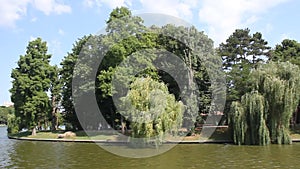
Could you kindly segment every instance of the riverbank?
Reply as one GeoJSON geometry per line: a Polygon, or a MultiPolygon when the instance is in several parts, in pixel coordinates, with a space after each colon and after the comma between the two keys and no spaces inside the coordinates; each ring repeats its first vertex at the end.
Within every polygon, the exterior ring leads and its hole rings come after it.
{"type": "MultiPolygon", "coordinates": [[[[93,143],[91,142],[100,143],[120,143],[125,144],[129,142],[127,137],[115,131],[90,131],[88,134],[83,131],[75,131],[76,137],[70,138],[58,138],[58,135],[63,133],[66,131],[49,132],[51,131],[39,131],[36,136],[32,136],[30,132],[23,132],[16,134],[12,135],[8,135],[8,138],[13,139],[19,140],[34,141],[39,141],[62,142],[72,142],[93,143]]],[[[229,144],[233,142],[228,136],[227,132],[223,130],[216,130],[213,135],[209,138],[207,138],[199,134],[197,134],[190,136],[175,137],[171,136],[166,136],[163,143],[174,144],[188,144],[211,143],[227,143],[229,144]]]]}
{"type": "MultiPolygon", "coordinates": [[[[66,132],[62,130],[54,132],[48,131],[39,131],[36,136],[32,136],[30,132],[23,132],[16,134],[12,135],[8,135],[8,138],[11,139],[31,141],[37,141],[60,142],[66,142],[89,143],[108,143],[125,144],[129,143],[128,137],[125,136],[116,131],[112,130],[95,131],[91,131],[87,133],[83,131],[78,131],[74,132],[77,136],[70,138],[58,138],[58,135],[66,132]]],[[[226,144],[232,144],[233,142],[231,139],[227,130],[217,129],[209,138],[202,136],[204,135],[196,134],[191,136],[177,137],[168,136],[164,138],[164,143],[173,144],[199,144],[203,143],[226,144]]],[[[292,131],[291,134],[292,142],[300,142],[300,135],[298,131],[292,131]]]]}

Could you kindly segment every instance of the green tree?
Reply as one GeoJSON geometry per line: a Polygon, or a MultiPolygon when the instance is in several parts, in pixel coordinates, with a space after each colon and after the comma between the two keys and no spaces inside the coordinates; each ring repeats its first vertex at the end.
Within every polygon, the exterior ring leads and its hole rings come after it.
{"type": "MultiPolygon", "coordinates": [[[[161,35],[158,39],[158,44],[170,52],[174,54],[184,61],[188,68],[188,75],[184,78],[188,79],[187,91],[190,91],[190,93],[184,93],[188,97],[183,99],[184,103],[187,107],[185,117],[189,117],[185,120],[191,121],[191,119],[195,120],[197,115],[201,113],[207,114],[211,111],[212,113],[218,111],[223,111],[223,108],[220,103],[212,98],[213,94],[219,98],[222,98],[226,94],[221,92],[222,90],[222,77],[223,72],[220,66],[222,63],[215,51],[213,47],[213,41],[206,36],[204,32],[200,32],[194,27],[187,27],[181,26],[167,25],[160,28],[162,29],[156,28],[156,29],[161,35]]],[[[208,122],[215,124],[218,120],[214,121],[208,122]]],[[[176,92],[175,95],[179,95],[176,92]]]]}
{"type": "MultiPolygon", "coordinates": [[[[116,109],[112,97],[117,92],[112,84],[113,76],[118,68],[120,68],[119,64],[123,63],[128,57],[140,51],[148,49],[163,49],[172,53],[178,56],[188,65],[189,71],[182,79],[188,79],[186,86],[185,91],[180,91],[175,81],[167,72],[161,71],[156,69],[152,62],[157,62],[158,56],[146,55],[135,58],[137,63],[146,65],[147,68],[138,73],[137,77],[141,77],[148,76],[154,79],[162,81],[167,84],[170,92],[175,95],[176,100],[181,100],[180,94],[184,94],[189,97],[184,98],[185,104],[189,104],[186,112],[191,115],[190,119],[195,119],[194,114],[198,114],[198,98],[200,95],[200,106],[202,110],[207,113],[210,109],[211,91],[216,89],[217,84],[212,88],[209,79],[209,73],[212,72],[218,72],[215,65],[218,65],[213,51],[213,42],[202,32],[197,31],[195,27],[188,28],[184,27],[177,27],[172,25],[168,25],[162,28],[153,27],[149,28],[145,27],[141,18],[132,15],[128,8],[121,7],[113,10],[107,22],[106,35],[93,36],[88,42],[88,48],[83,52],[86,57],[96,60],[101,59],[101,63],[98,69],[96,83],[96,95],[99,107],[103,115],[112,127],[116,127],[115,121],[123,123],[123,118],[116,109]],[[195,91],[197,84],[200,91],[195,91]],[[211,68],[210,72],[205,67],[211,68]],[[97,58],[100,56],[104,56],[104,58],[97,58]],[[192,93],[185,93],[192,90],[192,93]]],[[[86,75],[90,71],[89,66],[85,66],[91,61],[88,60],[80,61],[82,64],[77,72],[81,72],[86,75]]],[[[129,87],[134,78],[119,77],[121,81],[118,84],[129,87]]],[[[130,72],[134,70],[134,67],[121,67],[125,71],[130,72]]],[[[89,85],[82,84],[83,89],[89,85]]]]}
{"type": "Polygon", "coordinates": [[[8,117],[9,115],[14,113],[14,111],[13,107],[10,107],[0,106],[0,124],[7,124],[8,121],[8,117]]]}
{"type": "Polygon", "coordinates": [[[268,64],[262,65],[251,73],[249,80],[253,83],[252,88],[253,92],[244,94],[241,103],[237,102],[233,102],[231,106],[231,110],[229,118],[231,131],[232,131],[234,140],[236,144],[255,144],[264,145],[270,142],[278,144],[291,144],[291,139],[289,133],[290,120],[299,100],[300,94],[299,95],[300,83],[300,78],[299,76],[300,70],[297,66],[287,62],[269,62],[268,64]]]}
{"type": "Polygon", "coordinates": [[[167,86],[163,82],[158,82],[148,77],[144,78],[137,78],[131,85],[131,89],[125,97],[121,98],[122,102],[122,107],[121,114],[125,116],[125,118],[131,121],[132,137],[137,138],[146,138],[146,142],[152,138],[156,138],[158,142],[162,142],[163,136],[167,133],[177,132],[180,127],[181,128],[184,109],[184,105],[180,102],[176,102],[174,95],[169,94],[167,86]]]}
{"type": "Polygon", "coordinates": [[[225,111],[228,112],[232,101],[236,101],[240,100],[243,95],[251,90],[248,84],[249,74],[251,70],[256,68],[259,62],[263,62],[269,57],[270,47],[266,45],[269,44],[262,37],[261,33],[257,32],[251,35],[250,33],[250,29],[246,28],[247,29],[237,29],[226,41],[226,43],[222,43],[219,45],[218,52],[222,58],[223,62],[223,69],[226,73],[227,89],[227,98],[225,111]]]}
{"type": "Polygon", "coordinates": [[[50,75],[51,83],[50,87],[51,99],[51,105],[52,109],[51,114],[51,124],[52,122],[51,129],[52,131],[56,131],[58,129],[59,123],[59,116],[60,118],[59,111],[59,107],[61,95],[60,96],[61,90],[61,85],[59,77],[59,68],[56,66],[52,66],[51,72],[50,75]]]}
{"type": "Polygon", "coordinates": [[[152,36],[143,35],[141,32],[146,29],[141,18],[136,16],[133,16],[128,8],[122,7],[121,8],[117,8],[112,11],[108,20],[106,30],[108,35],[102,35],[100,38],[102,42],[96,41],[99,43],[105,48],[109,49],[105,55],[99,67],[96,84],[97,88],[96,92],[98,103],[102,113],[111,126],[114,128],[116,127],[116,119],[122,123],[123,121],[122,116],[117,112],[112,99],[113,91],[111,82],[116,68],[126,57],[142,48],[152,47],[155,41],[151,40],[152,36]]]}
{"type": "Polygon", "coordinates": [[[27,128],[32,130],[32,135],[35,135],[36,131],[36,127],[41,128],[43,124],[47,124],[49,117],[49,111],[50,107],[49,100],[47,93],[50,87],[51,81],[50,77],[51,67],[49,63],[50,61],[51,55],[47,54],[47,45],[45,41],[44,43],[40,37],[35,40],[30,42],[27,47],[26,54],[20,57],[17,68],[13,69],[11,74],[12,80],[13,78],[11,93],[11,99],[14,104],[16,118],[20,118],[21,122],[20,126],[27,128]]]}
{"type": "MultiPolygon", "coordinates": [[[[66,55],[61,63],[62,68],[59,73],[60,77],[61,95],[61,104],[63,108],[63,116],[66,123],[71,124],[70,128],[73,129],[82,129],[82,128],[77,118],[74,106],[72,92],[72,87],[73,71],[81,51],[83,47],[91,36],[85,36],[83,37],[77,41],[75,43],[73,46],[72,51],[66,55]]],[[[68,124],[66,128],[69,128],[68,124]]]]}
{"type": "Polygon", "coordinates": [[[282,41],[281,44],[276,45],[275,49],[271,51],[270,60],[275,61],[287,62],[288,61],[296,65],[300,66],[300,43],[295,40],[286,39],[282,41]]]}
{"type": "MultiPolygon", "coordinates": [[[[275,49],[274,49],[271,51],[270,60],[274,61],[287,62],[287,61],[293,64],[300,66],[300,43],[295,40],[286,39],[282,41],[281,44],[276,45],[275,49]]],[[[300,123],[300,100],[298,106],[298,107],[295,112],[293,117],[292,124],[295,125],[296,123],[300,123]]]]}
{"type": "Polygon", "coordinates": [[[231,130],[231,135],[235,144],[242,145],[240,144],[255,145],[266,145],[270,143],[270,139],[269,130],[266,123],[267,113],[265,110],[265,102],[264,97],[256,91],[255,92],[247,93],[242,97],[241,102],[236,101],[232,102],[230,111],[229,116],[229,127],[231,130]]]}

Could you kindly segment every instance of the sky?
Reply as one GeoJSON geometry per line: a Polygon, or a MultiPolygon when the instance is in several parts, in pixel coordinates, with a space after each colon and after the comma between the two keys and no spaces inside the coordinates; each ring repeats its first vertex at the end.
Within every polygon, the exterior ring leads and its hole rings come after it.
{"type": "Polygon", "coordinates": [[[39,37],[46,41],[48,46],[48,53],[52,54],[51,63],[59,65],[66,54],[70,52],[75,41],[85,35],[94,34],[105,27],[105,22],[108,18],[110,12],[116,7],[124,6],[129,8],[134,15],[146,13],[158,13],[165,14],[180,18],[194,25],[199,31],[203,31],[213,40],[216,48],[221,42],[223,42],[237,29],[249,28],[251,33],[260,32],[263,34],[263,38],[268,41],[270,46],[273,47],[284,39],[293,39],[300,42],[300,11],[300,0],[158,0],[62,0],[0,0],[0,73],[1,77],[0,82],[0,105],[11,100],[9,91],[12,79],[10,77],[12,69],[17,67],[17,62],[21,54],[24,55],[29,41],[39,37]]]}

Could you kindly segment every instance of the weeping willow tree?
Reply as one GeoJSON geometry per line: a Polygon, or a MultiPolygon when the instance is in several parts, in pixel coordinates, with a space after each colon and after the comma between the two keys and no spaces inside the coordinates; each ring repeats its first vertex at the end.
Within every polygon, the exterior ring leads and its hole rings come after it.
{"type": "Polygon", "coordinates": [[[125,115],[126,120],[130,121],[130,126],[132,130],[132,138],[139,138],[143,139],[145,143],[149,142],[153,138],[161,144],[163,137],[166,133],[171,133],[176,134],[182,123],[184,109],[184,105],[180,101],[176,101],[174,95],[170,94],[167,87],[164,83],[156,81],[148,77],[145,78],[138,78],[131,84],[130,89],[128,93],[125,97],[121,98],[122,104],[122,108],[120,112],[124,117],[125,115]]]}
{"type": "Polygon", "coordinates": [[[235,101],[237,102],[232,102],[230,109],[230,113],[228,115],[229,121],[228,119],[229,125],[230,130],[231,128],[231,135],[233,139],[234,143],[240,145],[245,143],[245,133],[246,126],[245,113],[244,109],[240,103],[240,102],[235,101]]]}
{"type": "Polygon", "coordinates": [[[270,62],[253,72],[253,77],[255,84],[254,88],[255,88],[262,94],[265,99],[268,106],[267,114],[268,116],[267,121],[268,129],[269,127],[271,142],[279,144],[291,144],[291,139],[289,133],[290,119],[298,104],[299,99],[300,81],[300,76],[299,78],[300,71],[298,67],[288,62],[280,62],[276,63],[274,62],[270,62]]]}
{"type": "Polygon", "coordinates": [[[265,109],[265,102],[263,96],[256,91],[248,93],[242,96],[241,103],[237,102],[233,102],[231,106],[230,113],[230,126],[232,129],[232,136],[235,144],[242,145],[240,144],[255,145],[265,145],[270,143],[269,135],[269,131],[266,124],[266,118],[267,118],[265,109]]]}
{"type": "Polygon", "coordinates": [[[229,125],[231,129],[233,139],[236,144],[246,144],[263,145],[268,144],[271,142],[277,144],[290,144],[291,140],[289,130],[290,120],[294,111],[297,106],[299,98],[300,80],[299,75],[300,71],[298,67],[288,62],[277,62],[279,63],[271,62],[261,66],[257,69],[252,71],[249,81],[253,84],[253,90],[251,93],[247,93],[241,98],[241,102],[232,102],[229,120],[229,125]]]}

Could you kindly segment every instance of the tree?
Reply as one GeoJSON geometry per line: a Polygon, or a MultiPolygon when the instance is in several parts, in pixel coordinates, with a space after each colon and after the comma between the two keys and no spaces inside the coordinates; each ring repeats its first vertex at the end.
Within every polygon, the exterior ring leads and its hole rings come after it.
{"type": "MultiPolygon", "coordinates": [[[[286,39],[282,41],[281,44],[276,45],[275,49],[274,49],[271,51],[270,60],[277,62],[278,61],[283,62],[287,62],[287,61],[293,64],[300,66],[300,43],[295,40],[286,39]]],[[[294,125],[298,123],[300,123],[300,100],[298,106],[298,107],[295,112],[292,120],[292,124],[294,125]]]]}
{"type": "Polygon", "coordinates": [[[13,78],[11,93],[11,99],[14,103],[15,113],[16,118],[20,118],[21,122],[20,126],[25,127],[32,130],[32,135],[35,135],[36,127],[41,128],[43,124],[47,124],[49,117],[49,108],[50,110],[49,98],[46,91],[49,91],[51,81],[50,77],[51,67],[49,63],[50,61],[51,55],[47,54],[47,45],[45,41],[44,43],[40,37],[35,40],[30,42],[27,47],[26,54],[20,57],[17,68],[13,69],[11,74],[12,80],[13,78]]]}
{"type": "MultiPolygon", "coordinates": [[[[109,49],[105,55],[99,67],[96,84],[97,87],[96,94],[99,106],[103,115],[112,127],[115,128],[116,126],[115,122],[117,118],[122,124],[123,120],[121,115],[117,112],[112,99],[113,92],[112,87],[112,78],[116,68],[126,57],[142,48],[149,47],[155,42],[150,40],[153,37],[149,36],[143,36],[141,32],[142,32],[146,29],[141,18],[136,16],[132,16],[131,12],[128,8],[122,7],[121,8],[117,8],[112,11],[108,20],[106,30],[108,35],[102,35],[98,37],[102,40],[97,41],[97,43],[100,43],[104,49],[109,49]]],[[[96,54],[95,58],[100,54],[96,54]]]]}
{"type": "MultiPolygon", "coordinates": [[[[71,124],[71,128],[76,130],[77,129],[82,129],[76,115],[74,106],[73,101],[72,91],[72,87],[73,71],[81,51],[83,47],[91,36],[85,36],[75,42],[74,46],[73,44],[72,52],[68,53],[64,58],[61,64],[62,67],[59,73],[60,77],[61,95],[61,104],[63,108],[64,119],[67,123],[71,124]]],[[[68,124],[67,127],[68,129],[68,124]]]]}
{"type": "Polygon", "coordinates": [[[61,95],[60,96],[61,90],[61,85],[59,77],[59,68],[56,66],[52,66],[51,72],[50,75],[51,83],[50,87],[51,99],[51,105],[52,109],[51,114],[51,120],[52,124],[51,128],[53,132],[54,131],[58,130],[59,122],[59,107],[61,95]]]}
{"type": "Polygon", "coordinates": [[[242,145],[240,144],[255,145],[266,145],[270,143],[270,139],[269,130],[266,124],[266,120],[267,116],[265,109],[265,102],[264,97],[256,91],[255,92],[247,93],[242,97],[241,102],[236,101],[232,102],[230,111],[229,116],[229,127],[231,130],[231,135],[235,144],[242,145]]]}
{"type": "Polygon", "coordinates": [[[275,61],[287,62],[288,61],[296,65],[300,66],[300,43],[295,40],[285,39],[280,43],[282,44],[277,44],[274,50],[272,50],[270,60],[275,61]]]}
{"type": "Polygon", "coordinates": [[[176,102],[174,95],[169,94],[167,86],[163,82],[158,82],[148,77],[144,78],[137,78],[131,85],[130,90],[125,97],[121,98],[122,102],[122,108],[120,112],[126,119],[131,121],[132,137],[137,138],[145,138],[147,143],[151,138],[156,138],[158,142],[162,142],[163,136],[167,133],[175,132],[181,127],[183,114],[184,105],[180,102],[176,102]]]}
{"type": "Polygon", "coordinates": [[[10,107],[0,106],[0,124],[7,124],[8,121],[8,117],[9,115],[14,113],[14,111],[13,107],[10,107]]]}
{"type": "MultiPolygon", "coordinates": [[[[184,104],[188,106],[185,113],[186,121],[185,119],[186,124],[184,126],[188,127],[195,122],[196,116],[202,113],[208,114],[210,110],[212,111],[222,111],[222,108],[217,106],[215,107],[211,107],[212,103],[212,92],[218,93],[216,91],[216,86],[221,86],[211,82],[214,80],[219,83],[218,77],[222,77],[222,73],[220,68],[218,67],[221,63],[217,57],[214,52],[213,45],[213,41],[206,36],[203,32],[199,32],[195,27],[189,27],[170,25],[166,25],[161,28],[156,30],[160,35],[158,39],[158,44],[163,48],[179,57],[186,64],[188,68],[188,72],[187,77],[182,78],[188,79],[188,83],[186,86],[186,91],[177,91],[176,95],[180,95],[177,93],[181,92],[185,93],[186,98],[182,98],[184,104]]],[[[185,74],[180,76],[186,76],[185,74]]]]}
{"type": "Polygon", "coordinates": [[[268,44],[262,37],[261,33],[257,32],[252,35],[250,33],[250,29],[246,28],[247,29],[237,29],[226,41],[226,43],[222,43],[219,45],[218,52],[222,58],[223,62],[223,70],[226,72],[227,90],[226,108],[225,111],[228,112],[232,101],[240,101],[241,97],[247,92],[251,92],[251,89],[247,87],[250,71],[258,66],[258,63],[263,62],[268,59],[270,47],[266,45],[268,44]]]}
{"type": "MultiPolygon", "coordinates": [[[[117,128],[117,124],[124,124],[123,117],[119,114],[112,97],[117,92],[112,84],[113,76],[121,63],[139,51],[150,49],[163,49],[176,55],[190,68],[187,74],[184,74],[182,79],[188,79],[185,85],[184,91],[180,91],[176,81],[166,72],[156,69],[153,62],[159,62],[159,57],[155,56],[147,55],[136,57],[136,62],[142,64],[146,65],[146,68],[140,72],[134,77],[150,77],[154,79],[162,81],[167,84],[170,92],[175,95],[176,100],[182,100],[187,106],[187,112],[191,116],[190,119],[195,119],[199,112],[198,107],[202,108],[202,111],[209,112],[211,100],[211,91],[216,89],[217,84],[212,88],[209,79],[209,73],[214,72],[221,72],[215,68],[217,64],[215,60],[218,60],[214,57],[213,42],[202,32],[198,32],[195,27],[188,28],[184,27],[178,27],[171,25],[161,28],[146,28],[141,18],[132,15],[128,8],[121,7],[113,10],[107,22],[107,34],[103,35],[94,36],[89,39],[87,43],[88,48],[84,49],[83,55],[87,58],[80,61],[81,65],[78,65],[77,75],[79,78],[81,72],[86,75],[91,71],[90,60],[98,61],[102,61],[97,70],[97,78],[95,84],[97,101],[102,114],[113,128],[117,128]],[[201,102],[199,106],[198,99],[199,95],[201,102]],[[206,66],[210,68],[210,72],[204,67],[206,66]],[[198,86],[199,91],[195,91],[198,86]]],[[[123,78],[118,85],[129,87],[134,78],[123,78]]],[[[124,67],[121,68],[129,72],[135,68],[124,67]]],[[[81,89],[89,85],[82,84],[81,89]]],[[[85,89],[84,93],[88,93],[89,89],[85,89]]],[[[95,80],[91,77],[90,81],[95,80]]],[[[165,62],[161,64],[169,64],[165,62]]]]}
{"type": "Polygon", "coordinates": [[[269,143],[269,139],[272,143],[281,144],[291,144],[291,139],[289,133],[290,120],[299,100],[300,96],[299,92],[300,86],[300,78],[299,76],[300,70],[297,66],[287,62],[269,62],[268,64],[262,65],[251,73],[249,80],[253,83],[251,93],[246,93],[242,98],[242,102],[233,102],[231,106],[230,119],[230,127],[233,134],[233,137],[236,144],[255,144],[264,145],[269,143]]]}

